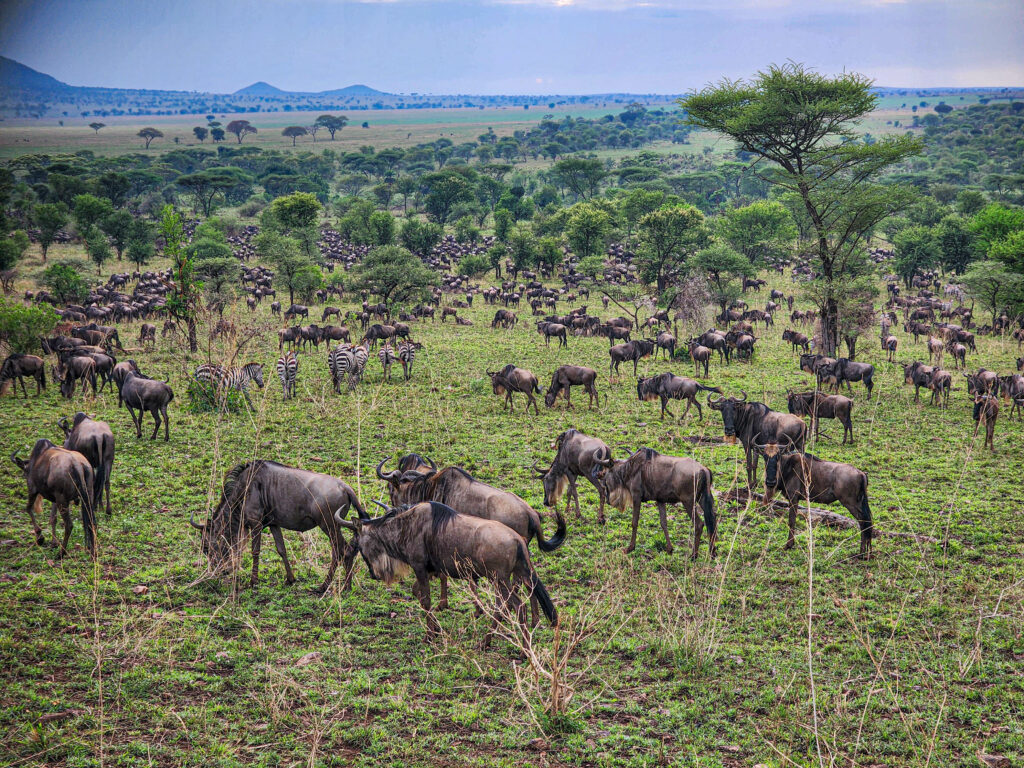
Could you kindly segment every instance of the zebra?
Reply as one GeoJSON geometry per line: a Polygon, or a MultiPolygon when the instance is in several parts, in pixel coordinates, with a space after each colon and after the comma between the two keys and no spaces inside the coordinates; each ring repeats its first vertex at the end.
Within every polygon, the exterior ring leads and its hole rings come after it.
{"type": "Polygon", "coordinates": [[[298,358],[295,352],[289,351],[278,359],[276,366],[277,373],[282,384],[284,399],[288,399],[295,396],[298,368],[298,358]]]}
{"type": "Polygon", "coordinates": [[[203,364],[196,369],[194,376],[196,380],[212,387],[219,393],[224,393],[228,390],[234,390],[241,391],[250,407],[253,407],[248,392],[249,381],[255,381],[259,389],[264,387],[263,372],[263,364],[251,362],[239,368],[228,368],[215,364],[203,364]]]}
{"type": "Polygon", "coordinates": [[[398,358],[403,368],[404,377],[407,381],[411,378],[412,368],[415,358],[416,345],[412,342],[407,340],[399,342],[398,349],[398,358]]]}
{"type": "Polygon", "coordinates": [[[366,347],[362,345],[357,345],[352,348],[350,352],[353,362],[348,370],[349,380],[349,388],[353,389],[357,383],[361,380],[365,367],[369,357],[369,353],[366,347]]]}
{"type": "Polygon", "coordinates": [[[335,349],[330,351],[327,360],[334,392],[339,393],[341,381],[348,371],[352,361],[350,351],[353,345],[347,343],[343,344],[339,344],[335,349]]]}
{"type": "Polygon", "coordinates": [[[380,349],[377,354],[378,358],[382,365],[384,373],[384,379],[390,382],[391,378],[391,368],[396,358],[394,351],[389,341],[385,341],[384,345],[380,349]]]}

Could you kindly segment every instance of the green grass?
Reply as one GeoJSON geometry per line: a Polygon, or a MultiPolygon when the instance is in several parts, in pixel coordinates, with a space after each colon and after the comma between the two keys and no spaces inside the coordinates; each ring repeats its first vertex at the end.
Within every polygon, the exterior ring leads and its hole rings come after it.
{"type": "MultiPolygon", "coordinates": [[[[545,347],[528,321],[508,333],[489,329],[493,310],[477,302],[470,327],[415,324],[414,337],[426,344],[412,382],[383,383],[376,358],[354,394],[332,395],[323,351],[300,355],[299,398],[285,404],[273,373],[277,324],[265,303],[255,316],[236,306],[236,323],[262,325],[268,334],[244,355],[267,364],[267,388],[254,394],[255,413],[191,414],[185,408],[186,375],[203,360],[162,339],[154,352],[131,351],[145,373],[171,380],[171,442],[138,440],[112,392],[63,401],[53,384],[41,398],[0,397],[0,447],[5,455],[42,437],[58,440],[57,418],[81,409],[110,422],[119,446],[112,484],[114,515],[99,518],[100,559],[94,568],[83,548],[79,521],[66,560],[34,545],[24,509],[25,483],[9,461],[0,472],[0,564],[1,764],[62,766],[541,765],[817,766],[822,765],[976,766],[978,751],[1024,760],[1022,657],[1021,423],[999,419],[994,453],[980,450],[961,383],[947,411],[913,403],[899,371],[866,339],[862,356],[879,368],[875,399],[855,390],[855,445],[824,441],[813,448],[824,458],[849,462],[867,471],[876,523],[881,530],[950,537],[948,550],[902,538],[879,537],[872,562],[856,562],[857,533],[799,524],[797,549],[785,552],[786,523],[761,511],[719,502],[721,549],[716,561],[686,559],[689,525],[680,509],[670,509],[676,553],[667,556],[654,507],[645,504],[635,553],[621,555],[630,530],[627,515],[610,510],[606,527],[595,524],[596,493],[581,480],[584,520],[570,516],[567,544],[533,560],[569,627],[600,588],[614,611],[603,631],[584,643],[569,670],[583,673],[573,704],[583,710],[554,724],[516,694],[512,666],[523,662],[506,642],[478,652],[483,623],[474,618],[468,589],[457,584],[436,645],[424,644],[424,621],[407,582],[390,589],[370,580],[361,564],[351,594],[311,595],[327,564],[327,542],[319,532],[284,535],[299,582],[289,588],[273,546],[263,546],[260,584],[248,590],[248,559],[234,582],[205,580],[197,533],[187,525],[190,510],[206,511],[227,468],[254,455],[340,476],[355,487],[366,505],[385,491],[372,470],[383,455],[418,451],[512,491],[541,511],[544,494],[529,465],[550,460],[556,435],[571,426],[605,439],[619,455],[641,446],[696,458],[713,469],[717,494],[736,486],[744,472],[738,447],[693,447],[684,436],[721,434],[721,417],[705,409],[704,420],[659,421],[656,403],[638,403],[631,374],[608,383],[606,340],[570,338],[568,351],[545,347]],[[503,412],[483,372],[509,362],[532,369],[545,385],[557,364],[579,363],[600,371],[601,409],[542,409],[540,416],[503,412]],[[321,660],[298,668],[295,660],[315,650],[321,660]],[[67,710],[72,716],[38,724],[41,715],[67,710]]],[[[783,323],[763,335],[753,364],[712,365],[711,382],[783,409],[785,391],[806,381],[780,338],[783,323]]],[[[968,363],[1009,371],[1015,347],[984,338],[968,363]]],[[[646,360],[639,370],[693,375],[687,363],[646,360]]],[[[925,352],[900,332],[900,360],[925,352]]],[[[121,337],[133,348],[139,326],[127,323],[121,337]]],[[[542,627],[538,645],[550,645],[553,632],[542,627]]]]}

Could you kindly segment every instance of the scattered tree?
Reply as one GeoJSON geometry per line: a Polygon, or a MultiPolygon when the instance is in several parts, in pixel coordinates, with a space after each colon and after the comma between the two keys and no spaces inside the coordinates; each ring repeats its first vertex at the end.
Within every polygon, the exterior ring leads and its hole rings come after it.
{"type": "Polygon", "coordinates": [[[55,241],[58,234],[68,223],[67,206],[62,203],[42,203],[36,205],[33,210],[33,219],[39,232],[38,238],[41,246],[43,263],[45,264],[49,248],[55,241]]]}
{"type": "Polygon", "coordinates": [[[93,122],[88,125],[98,135],[99,130],[106,126],[101,122],[93,122]]]}
{"type": "Polygon", "coordinates": [[[197,140],[203,143],[208,136],[210,132],[208,128],[201,126],[197,126],[193,128],[193,132],[197,140]]]}
{"type": "Polygon", "coordinates": [[[298,137],[308,135],[309,131],[304,126],[288,126],[282,130],[282,135],[293,140],[293,147],[296,146],[296,141],[298,137]]]}
{"type": "Polygon", "coordinates": [[[343,129],[348,122],[348,118],[342,115],[336,116],[328,114],[323,114],[316,119],[315,123],[329,132],[332,142],[335,138],[335,134],[339,131],[343,129]]]}
{"type": "Polygon", "coordinates": [[[688,258],[709,243],[709,233],[704,216],[695,206],[685,205],[665,206],[643,216],[638,223],[637,236],[639,243],[638,264],[643,281],[656,283],[659,295],[685,271],[688,258]]]}
{"type": "Polygon", "coordinates": [[[696,255],[693,265],[694,269],[707,274],[712,299],[724,313],[742,292],[742,279],[754,274],[755,270],[748,259],[724,243],[716,243],[696,255]]]}
{"type": "Polygon", "coordinates": [[[248,120],[239,120],[230,121],[226,127],[227,132],[236,136],[237,142],[240,145],[246,135],[258,133],[257,128],[251,124],[248,120]]]}
{"type": "Polygon", "coordinates": [[[406,305],[427,299],[430,294],[430,288],[437,283],[437,275],[408,250],[397,246],[384,246],[372,250],[355,269],[355,288],[365,290],[377,297],[390,308],[406,305]]]}
{"type": "Polygon", "coordinates": [[[162,138],[164,134],[158,129],[151,127],[145,127],[139,131],[136,135],[144,140],[146,149],[148,149],[152,141],[157,138],[162,138]]]}

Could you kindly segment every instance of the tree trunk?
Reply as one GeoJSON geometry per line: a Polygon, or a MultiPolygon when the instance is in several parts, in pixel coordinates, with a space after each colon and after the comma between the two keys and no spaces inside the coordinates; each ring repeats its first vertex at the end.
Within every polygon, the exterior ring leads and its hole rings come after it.
{"type": "Polygon", "coordinates": [[[848,360],[855,361],[857,337],[846,335],[844,340],[848,350],[848,360]]]}
{"type": "Polygon", "coordinates": [[[194,353],[198,351],[197,328],[195,317],[189,317],[187,322],[188,328],[188,336],[190,352],[194,353]]]}
{"type": "Polygon", "coordinates": [[[839,350],[838,323],[838,304],[834,296],[828,295],[825,300],[824,305],[821,309],[820,321],[821,325],[823,354],[832,357],[836,357],[839,350]]]}

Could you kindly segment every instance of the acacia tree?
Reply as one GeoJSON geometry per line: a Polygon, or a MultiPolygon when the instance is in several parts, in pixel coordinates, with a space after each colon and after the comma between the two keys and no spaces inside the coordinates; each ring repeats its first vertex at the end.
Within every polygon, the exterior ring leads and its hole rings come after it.
{"type": "Polygon", "coordinates": [[[169,283],[170,291],[167,297],[166,306],[167,310],[176,321],[182,322],[186,325],[190,352],[194,353],[198,351],[198,337],[197,328],[202,288],[202,283],[197,279],[194,260],[184,248],[185,237],[182,217],[169,204],[162,209],[162,217],[158,228],[164,241],[164,255],[172,260],[172,277],[169,283]]]}
{"type": "Polygon", "coordinates": [[[137,136],[144,139],[146,149],[149,149],[151,143],[154,139],[163,137],[163,133],[158,129],[151,127],[145,127],[138,132],[137,136]]]}
{"type": "Polygon", "coordinates": [[[303,136],[309,133],[308,129],[302,126],[289,126],[282,130],[282,136],[293,139],[293,147],[296,146],[296,141],[299,136],[303,136]]]}
{"type": "Polygon", "coordinates": [[[688,112],[687,124],[731,137],[741,149],[770,165],[759,173],[766,182],[798,195],[811,222],[816,244],[814,267],[821,285],[817,292],[821,321],[823,354],[835,356],[839,341],[839,301],[846,284],[864,271],[863,244],[878,222],[910,205],[912,193],[901,186],[876,183],[879,176],[890,167],[922,151],[922,141],[907,135],[887,137],[864,143],[857,122],[875,109],[877,98],[871,91],[873,81],[859,74],[845,73],[832,78],[819,74],[798,63],[771,66],[748,81],[722,81],[678,102],[688,112]]]}
{"type": "Polygon", "coordinates": [[[248,120],[232,120],[226,127],[226,131],[236,136],[237,143],[241,144],[245,136],[250,134],[254,134],[258,132],[256,127],[252,125],[248,120]]]}
{"type": "Polygon", "coordinates": [[[687,259],[699,249],[708,244],[709,235],[704,216],[695,206],[686,204],[674,206],[666,206],[640,217],[637,231],[639,251],[637,262],[643,281],[656,283],[659,294],[685,270],[687,259]]]}
{"type": "Polygon", "coordinates": [[[608,174],[601,160],[594,158],[568,157],[557,161],[552,170],[553,175],[560,185],[569,189],[579,199],[585,200],[595,196],[599,192],[601,182],[608,174]]]}
{"type": "Polygon", "coordinates": [[[747,258],[740,254],[724,243],[716,243],[696,255],[693,265],[696,270],[707,274],[712,299],[720,308],[724,315],[731,303],[741,295],[742,279],[754,274],[754,269],[747,258]]]}
{"type": "Polygon", "coordinates": [[[37,204],[33,209],[32,218],[39,232],[38,237],[42,253],[42,260],[45,264],[49,248],[56,239],[57,235],[68,222],[68,209],[64,203],[45,203],[37,204]]]}
{"type": "Polygon", "coordinates": [[[89,124],[90,128],[94,130],[97,135],[99,130],[106,126],[101,122],[93,122],[89,124]]]}
{"type": "Polygon", "coordinates": [[[791,253],[798,231],[790,213],[783,204],[777,201],[756,201],[747,206],[729,210],[719,221],[719,233],[735,249],[744,255],[756,266],[765,266],[776,260],[784,259],[791,253]]]}
{"type": "Polygon", "coordinates": [[[209,135],[209,129],[205,127],[201,126],[197,126],[193,128],[193,133],[202,144],[209,135]]]}
{"type": "Polygon", "coordinates": [[[336,116],[328,114],[323,114],[318,117],[315,122],[318,126],[322,127],[328,131],[333,142],[336,132],[342,130],[348,122],[348,118],[342,115],[336,116]]]}
{"type": "Polygon", "coordinates": [[[431,287],[437,284],[437,275],[406,249],[396,246],[384,246],[371,250],[355,270],[355,287],[375,295],[390,308],[424,300],[429,296],[431,287]]]}

